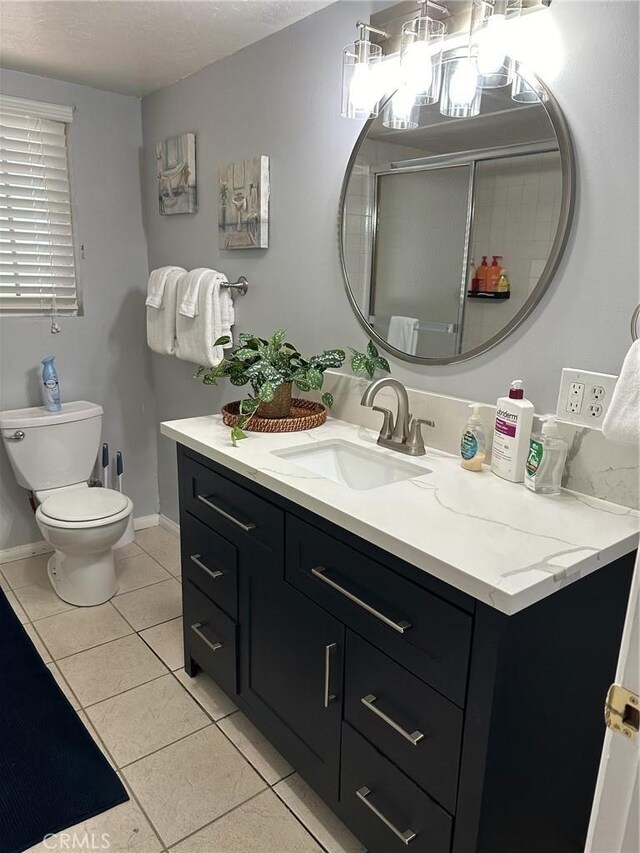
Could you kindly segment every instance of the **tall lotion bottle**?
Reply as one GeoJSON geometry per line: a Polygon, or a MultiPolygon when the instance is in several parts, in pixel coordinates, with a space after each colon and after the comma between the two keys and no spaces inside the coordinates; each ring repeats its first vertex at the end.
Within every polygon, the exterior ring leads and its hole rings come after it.
{"type": "Polygon", "coordinates": [[[511,384],[508,396],[498,398],[494,430],[491,469],[494,474],[512,482],[523,482],[533,422],[534,406],[530,401],[524,398],[524,388],[522,380],[515,380],[511,384]]]}

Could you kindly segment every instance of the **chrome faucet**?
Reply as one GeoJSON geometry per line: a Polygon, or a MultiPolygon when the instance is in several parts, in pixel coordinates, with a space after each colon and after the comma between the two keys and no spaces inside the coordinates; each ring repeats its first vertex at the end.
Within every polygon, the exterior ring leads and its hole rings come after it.
{"type": "Polygon", "coordinates": [[[409,412],[409,404],[407,390],[396,378],[384,377],[371,383],[365,391],[361,400],[361,405],[373,408],[373,410],[382,413],[384,417],[382,426],[377,443],[382,446],[413,456],[424,455],[426,451],[421,430],[422,423],[432,427],[436,424],[431,420],[413,417],[409,412]],[[388,409],[373,405],[377,393],[384,387],[391,387],[395,392],[397,400],[397,415],[394,423],[393,413],[388,409]]]}

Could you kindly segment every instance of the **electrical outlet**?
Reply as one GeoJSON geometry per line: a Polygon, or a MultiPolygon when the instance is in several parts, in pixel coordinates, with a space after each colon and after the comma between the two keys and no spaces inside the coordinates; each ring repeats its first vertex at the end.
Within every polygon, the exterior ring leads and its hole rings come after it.
{"type": "Polygon", "coordinates": [[[557,407],[557,418],[562,421],[600,429],[610,403],[618,376],[613,375],[582,371],[569,368],[563,368],[557,407]]]}

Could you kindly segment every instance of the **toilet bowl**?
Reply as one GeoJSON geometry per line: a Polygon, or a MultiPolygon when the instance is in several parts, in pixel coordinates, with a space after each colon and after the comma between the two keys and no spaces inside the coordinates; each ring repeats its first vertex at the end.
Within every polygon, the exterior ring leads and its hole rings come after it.
{"type": "Polygon", "coordinates": [[[81,606],[94,606],[108,601],[117,592],[117,582],[112,548],[125,531],[133,508],[131,500],[119,492],[102,488],[87,488],[84,484],[76,488],[54,490],[44,497],[36,512],[36,521],[45,540],[55,549],[48,563],[48,575],[56,594],[70,604],[81,606]]]}

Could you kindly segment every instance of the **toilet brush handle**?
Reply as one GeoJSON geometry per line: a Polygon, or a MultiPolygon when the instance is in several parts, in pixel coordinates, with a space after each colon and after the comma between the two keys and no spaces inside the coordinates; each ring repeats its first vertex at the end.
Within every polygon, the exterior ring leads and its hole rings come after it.
{"type": "Polygon", "coordinates": [[[123,456],[121,451],[117,451],[116,456],[116,471],[118,487],[118,491],[121,493],[123,492],[123,456]]]}

